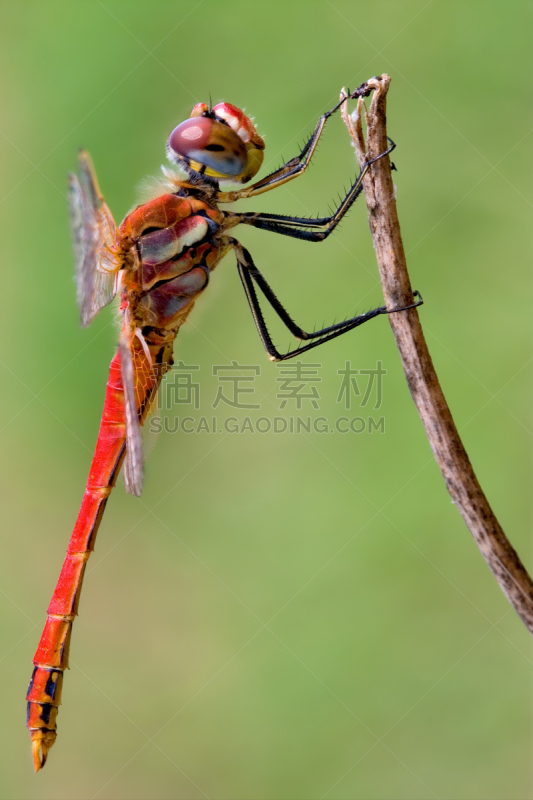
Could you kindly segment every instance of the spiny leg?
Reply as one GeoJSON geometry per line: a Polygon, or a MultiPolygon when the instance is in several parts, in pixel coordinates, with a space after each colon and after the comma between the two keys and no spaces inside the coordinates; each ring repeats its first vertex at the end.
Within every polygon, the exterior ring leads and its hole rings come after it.
{"type": "Polygon", "coordinates": [[[422,304],[423,300],[418,292],[414,292],[414,296],[419,298],[418,302],[404,307],[390,310],[383,306],[362,314],[311,333],[306,332],[294,322],[254,263],[249,252],[235,240],[231,240],[236,256],[239,273],[259,335],[270,359],[274,361],[283,361],[308,351],[349,331],[382,314],[394,313],[414,308],[422,304]],[[254,285],[255,281],[269,303],[282,321],[293,335],[302,340],[316,340],[283,354],[277,350],[268,331],[257,293],[254,285]]]}
{"type": "Polygon", "coordinates": [[[365,82],[353,92],[341,100],[329,111],[321,116],[311,136],[299,155],[287,162],[280,168],[259,181],[244,189],[231,192],[218,192],[215,199],[219,203],[233,202],[239,199],[248,198],[271,190],[301,175],[307,168],[313,156],[319,139],[327,121],[340,107],[343,103],[350,99],[368,96],[373,89],[365,82]]]}
{"type": "Polygon", "coordinates": [[[321,242],[330,235],[361,193],[363,189],[363,179],[370,166],[376,161],[389,154],[397,146],[390,138],[391,146],[383,153],[366,163],[345,197],[341,202],[334,214],[328,217],[311,218],[287,216],[273,214],[248,212],[244,213],[236,213],[232,216],[238,217],[238,224],[246,224],[260,229],[314,242],[321,242]],[[310,228],[323,230],[305,230],[310,228]]]}

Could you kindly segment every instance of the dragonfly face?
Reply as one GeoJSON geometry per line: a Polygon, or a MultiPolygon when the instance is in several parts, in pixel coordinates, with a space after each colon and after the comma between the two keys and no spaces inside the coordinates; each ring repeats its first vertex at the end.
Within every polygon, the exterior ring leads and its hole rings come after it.
{"type": "Polygon", "coordinates": [[[190,118],[179,125],[172,131],[167,144],[167,154],[170,161],[183,166],[189,171],[210,177],[220,182],[246,183],[257,173],[263,161],[264,141],[258,134],[250,118],[245,115],[243,111],[228,103],[219,103],[210,111],[206,104],[201,103],[194,107],[190,118]]]}

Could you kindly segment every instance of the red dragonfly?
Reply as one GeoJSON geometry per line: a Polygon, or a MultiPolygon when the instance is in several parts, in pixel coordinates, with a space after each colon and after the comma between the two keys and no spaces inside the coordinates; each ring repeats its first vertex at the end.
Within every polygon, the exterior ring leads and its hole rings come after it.
{"type": "MultiPolygon", "coordinates": [[[[219,191],[220,182],[245,184],[260,170],[265,146],[251,119],[235,106],[222,102],[211,108],[203,103],[194,106],[190,118],[174,128],[167,143],[167,157],[182,173],[163,168],[165,178],[160,195],[130,212],[118,228],[100,191],[89,153],[82,151],[79,156],[79,174],[69,178],[71,220],[77,275],[77,297],[83,326],[88,326],[97,313],[119,294],[122,323],[118,349],[111,364],[99,434],[82,503],[34,660],[34,668],[27,696],[27,726],[30,731],[35,771],[41,769],[56,738],[56,719],[61,698],[63,674],[68,665],[71,630],[78,608],[84,572],[107,501],[123,464],[126,491],[139,497],[143,483],[143,461],[140,432],[162,379],[173,363],[173,341],[210,279],[211,273],[229,251],[235,252],[239,274],[263,345],[272,361],[281,361],[299,355],[380,315],[405,310],[383,306],[309,334],[293,321],[243,246],[228,231],[240,224],[314,242],[323,241],[333,230],[362,191],[362,178],[375,159],[368,161],[333,215],[314,219],[262,213],[221,211],[219,205],[265,193],[301,175],[309,164],[328,118],[342,105],[343,100],[321,117],[301,153],[271,174],[246,188],[227,192],[219,191]],[[266,327],[257,288],[293,335],[305,343],[284,354],[276,349],[266,327]]],[[[349,97],[369,96],[370,90],[365,83],[349,97]]],[[[392,144],[379,158],[385,156],[396,146],[392,144]]]]}

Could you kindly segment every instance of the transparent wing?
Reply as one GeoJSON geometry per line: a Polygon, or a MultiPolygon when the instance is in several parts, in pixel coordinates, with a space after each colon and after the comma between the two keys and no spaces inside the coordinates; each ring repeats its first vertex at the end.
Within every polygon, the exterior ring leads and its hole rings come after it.
{"type": "Polygon", "coordinates": [[[114,298],[119,286],[121,262],[119,256],[120,234],[100,191],[91,158],[85,150],[79,153],[79,177],[71,173],[69,177],[69,196],[70,218],[76,268],[77,300],[80,311],[82,328],[88,326],[97,313],[114,298]]]}
{"type": "Polygon", "coordinates": [[[120,337],[120,345],[121,365],[125,404],[126,436],[126,453],[123,472],[125,481],[126,491],[137,496],[141,496],[144,474],[142,444],[136,399],[134,367],[129,334],[129,326],[125,325],[120,337]]]}
{"type": "Polygon", "coordinates": [[[152,399],[141,428],[142,449],[143,453],[144,461],[150,456],[160,438],[160,434],[162,429],[161,418],[156,416],[157,408],[157,391],[154,391],[152,399]]]}

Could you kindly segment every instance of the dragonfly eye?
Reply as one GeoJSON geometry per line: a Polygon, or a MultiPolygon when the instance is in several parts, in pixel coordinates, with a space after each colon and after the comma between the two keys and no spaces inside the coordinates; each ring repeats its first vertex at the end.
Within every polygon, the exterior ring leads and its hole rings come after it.
{"type": "Polygon", "coordinates": [[[196,104],[190,118],[176,127],[170,135],[167,146],[167,155],[170,161],[185,165],[196,172],[227,182],[244,183],[256,174],[263,160],[264,141],[257,135],[252,122],[238,108],[222,102],[216,106],[211,114],[205,104],[196,104]]]}
{"type": "Polygon", "coordinates": [[[205,117],[194,117],[182,123],[174,129],[169,139],[168,146],[168,153],[171,160],[183,160],[196,171],[217,177],[221,176],[226,178],[239,176],[246,165],[247,151],[244,142],[230,127],[216,120],[205,117]]]}

